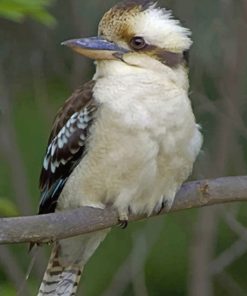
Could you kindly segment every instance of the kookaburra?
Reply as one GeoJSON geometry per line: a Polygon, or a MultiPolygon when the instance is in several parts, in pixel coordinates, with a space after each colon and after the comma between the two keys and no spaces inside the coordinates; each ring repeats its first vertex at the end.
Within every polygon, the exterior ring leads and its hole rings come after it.
{"type": "MultiPolygon", "coordinates": [[[[97,37],[70,40],[62,43],[80,54],[96,61],[96,71],[93,79],[74,92],[57,114],[49,140],[40,179],[41,199],[39,213],[41,214],[84,206],[103,208],[107,205],[111,205],[119,212],[119,221],[127,221],[129,212],[150,214],[154,211],[159,211],[164,205],[168,210],[172,205],[176,192],[192,171],[193,164],[201,148],[202,140],[199,127],[196,123],[188,95],[189,84],[188,77],[188,51],[192,43],[189,30],[183,27],[178,21],[173,19],[169,11],[159,7],[151,1],[143,0],[127,0],[116,5],[105,14],[100,22],[97,37]]],[[[55,243],[38,295],[75,295],[83,268],[109,230],[97,232],[62,240],[55,243]]]]}

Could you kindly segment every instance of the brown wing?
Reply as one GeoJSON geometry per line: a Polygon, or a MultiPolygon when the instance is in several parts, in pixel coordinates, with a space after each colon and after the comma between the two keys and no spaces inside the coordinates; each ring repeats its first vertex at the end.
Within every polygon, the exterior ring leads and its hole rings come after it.
{"type": "Polygon", "coordinates": [[[69,176],[75,167],[77,166],[84,154],[86,142],[88,137],[89,129],[93,121],[97,108],[97,104],[93,98],[93,88],[95,84],[95,81],[90,81],[74,92],[70,98],[65,103],[63,107],[59,110],[54,122],[51,134],[49,138],[48,145],[40,177],[40,181],[41,199],[39,209],[39,214],[49,213],[55,210],[57,201],[62,190],[69,176]]]}

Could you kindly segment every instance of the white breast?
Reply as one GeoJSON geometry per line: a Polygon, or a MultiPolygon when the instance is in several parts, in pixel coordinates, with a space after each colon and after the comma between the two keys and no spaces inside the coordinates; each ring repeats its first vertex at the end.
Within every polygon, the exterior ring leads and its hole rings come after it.
{"type": "Polygon", "coordinates": [[[145,72],[139,72],[132,75],[118,75],[98,79],[94,91],[94,95],[101,105],[96,122],[93,127],[87,154],[71,175],[59,199],[59,208],[75,207],[87,205],[101,207],[108,203],[112,204],[121,212],[126,212],[130,207],[133,212],[144,212],[149,213],[164,199],[171,205],[176,192],[191,172],[193,164],[201,146],[202,139],[195,121],[186,89],[178,86],[171,80],[165,80],[161,75],[145,72]]]}

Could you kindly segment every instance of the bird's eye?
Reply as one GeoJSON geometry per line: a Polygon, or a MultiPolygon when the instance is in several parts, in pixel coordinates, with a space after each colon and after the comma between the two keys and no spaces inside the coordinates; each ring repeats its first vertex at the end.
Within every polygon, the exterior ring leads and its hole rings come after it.
{"type": "Polygon", "coordinates": [[[135,36],[137,37],[133,37],[130,41],[130,44],[131,48],[136,50],[140,50],[146,47],[147,44],[146,43],[143,37],[135,36]]]}

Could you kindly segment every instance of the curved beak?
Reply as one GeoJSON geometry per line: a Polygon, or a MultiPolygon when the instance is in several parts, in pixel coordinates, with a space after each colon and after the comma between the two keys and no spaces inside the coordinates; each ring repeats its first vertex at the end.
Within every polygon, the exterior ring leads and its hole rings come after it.
{"type": "Polygon", "coordinates": [[[65,45],[71,48],[78,53],[86,57],[96,60],[115,60],[123,58],[121,57],[126,53],[130,51],[128,50],[120,47],[116,44],[112,42],[110,42],[105,39],[101,37],[88,37],[90,38],[74,39],[62,42],[62,45],[65,45]]]}

